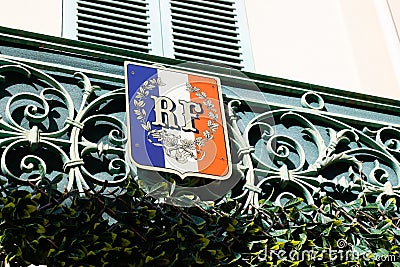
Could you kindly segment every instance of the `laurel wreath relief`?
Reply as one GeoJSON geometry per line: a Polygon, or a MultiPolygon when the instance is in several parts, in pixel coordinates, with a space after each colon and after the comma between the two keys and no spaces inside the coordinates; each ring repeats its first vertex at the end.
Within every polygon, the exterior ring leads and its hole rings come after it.
{"type": "Polygon", "coordinates": [[[152,144],[156,146],[160,146],[164,148],[166,155],[176,160],[180,163],[186,163],[189,158],[196,160],[201,160],[205,157],[205,153],[202,149],[207,142],[213,139],[214,133],[218,130],[219,126],[217,122],[218,118],[217,110],[211,100],[207,98],[207,94],[196,87],[193,87],[190,83],[186,83],[186,90],[195,94],[198,98],[202,99],[202,103],[208,111],[208,124],[207,122],[208,129],[202,132],[203,137],[198,137],[194,140],[184,139],[179,135],[169,132],[165,130],[153,129],[151,123],[146,120],[148,114],[144,108],[146,104],[145,101],[148,97],[151,91],[157,86],[165,86],[160,77],[156,78],[151,78],[143,83],[136,94],[133,103],[136,108],[134,112],[137,117],[136,119],[141,122],[141,126],[147,133],[147,140],[152,144]],[[159,143],[154,142],[150,137],[156,139],[159,143]],[[196,150],[197,156],[192,152],[196,150]]]}

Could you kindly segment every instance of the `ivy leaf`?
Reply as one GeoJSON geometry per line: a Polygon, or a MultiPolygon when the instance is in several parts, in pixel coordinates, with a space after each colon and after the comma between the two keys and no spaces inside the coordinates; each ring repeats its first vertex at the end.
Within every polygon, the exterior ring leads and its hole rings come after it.
{"type": "Polygon", "coordinates": [[[229,223],[227,228],[226,229],[227,232],[234,232],[235,231],[235,227],[231,224],[229,223]]]}
{"type": "Polygon", "coordinates": [[[330,236],[331,231],[333,226],[333,224],[329,224],[329,228],[328,226],[321,234],[325,236],[330,236]]]}
{"type": "Polygon", "coordinates": [[[42,234],[46,232],[46,231],[45,227],[39,224],[37,225],[36,226],[36,232],[40,234],[42,234]]]}
{"type": "Polygon", "coordinates": [[[170,192],[170,196],[172,196],[175,190],[176,186],[176,182],[174,179],[172,183],[171,182],[170,192]]]}
{"type": "Polygon", "coordinates": [[[384,256],[384,257],[389,255],[389,251],[383,248],[379,248],[378,250],[377,248],[377,252],[379,256],[384,256]]]}
{"type": "Polygon", "coordinates": [[[264,230],[269,229],[271,225],[265,220],[263,219],[261,219],[262,225],[264,229],[264,230]]]}
{"type": "Polygon", "coordinates": [[[190,217],[193,221],[193,223],[199,228],[197,229],[201,229],[206,223],[206,219],[205,221],[203,218],[193,215],[190,216],[190,217]]]}
{"type": "Polygon", "coordinates": [[[168,184],[165,182],[159,182],[152,186],[147,194],[149,195],[153,194],[157,192],[158,193],[160,193],[160,191],[165,192],[168,188],[168,184]]]}
{"type": "Polygon", "coordinates": [[[307,235],[303,233],[302,233],[299,235],[300,239],[300,243],[298,244],[298,248],[301,249],[301,248],[305,243],[307,240],[307,235]]]}
{"type": "Polygon", "coordinates": [[[192,206],[195,201],[195,196],[191,195],[182,195],[184,196],[174,197],[170,199],[172,203],[178,206],[192,206]]]}
{"type": "Polygon", "coordinates": [[[370,214],[374,215],[379,214],[379,207],[377,203],[371,203],[367,204],[364,208],[363,206],[362,210],[370,214]]]}
{"type": "Polygon", "coordinates": [[[131,243],[132,242],[124,238],[121,238],[121,246],[124,247],[128,247],[131,243]]]}
{"type": "Polygon", "coordinates": [[[386,201],[388,202],[386,202],[384,207],[386,212],[392,212],[396,211],[397,207],[396,204],[396,200],[395,198],[391,198],[386,201]]]}
{"type": "Polygon", "coordinates": [[[298,212],[296,215],[296,219],[297,219],[299,223],[310,223],[311,220],[305,215],[304,216],[303,212],[298,212]]]}
{"type": "Polygon", "coordinates": [[[378,224],[377,228],[378,228],[382,231],[389,229],[392,225],[392,220],[388,219],[382,221],[378,224]]]}
{"type": "Polygon", "coordinates": [[[37,209],[38,208],[34,205],[26,205],[26,210],[30,213],[32,213],[36,211],[37,209]]]}
{"type": "Polygon", "coordinates": [[[360,209],[363,202],[363,199],[361,198],[359,198],[349,203],[344,205],[343,208],[348,212],[352,214],[354,214],[355,210],[359,210],[360,209]]]}
{"type": "Polygon", "coordinates": [[[321,200],[321,203],[324,204],[331,204],[336,201],[332,198],[328,196],[324,196],[321,200]]]}
{"type": "Polygon", "coordinates": [[[154,218],[156,216],[156,212],[158,211],[154,210],[147,210],[148,214],[148,219],[150,219],[150,220],[154,218]]]}
{"type": "Polygon", "coordinates": [[[393,235],[400,236],[400,229],[392,229],[392,232],[395,234],[393,235]]]}
{"type": "Polygon", "coordinates": [[[147,256],[145,260],[145,263],[148,263],[154,260],[154,258],[150,256],[147,256]]]}
{"type": "Polygon", "coordinates": [[[194,243],[199,243],[201,244],[200,248],[200,251],[206,248],[209,244],[210,243],[210,239],[206,238],[201,238],[195,241],[197,242],[194,243]]]}
{"type": "Polygon", "coordinates": [[[282,236],[286,234],[287,234],[288,230],[287,229],[284,229],[280,230],[276,230],[271,232],[271,236],[275,237],[282,236]]]}
{"type": "Polygon", "coordinates": [[[303,202],[305,200],[299,197],[296,198],[293,198],[289,200],[284,204],[284,208],[290,208],[294,206],[296,206],[303,202]]]}
{"type": "Polygon", "coordinates": [[[292,263],[289,267],[293,267],[300,266],[298,265],[302,262],[300,261],[296,261],[292,263]]]}
{"type": "Polygon", "coordinates": [[[334,220],[328,217],[323,214],[322,215],[321,213],[317,215],[317,219],[318,223],[325,224],[329,223],[333,221],[334,220]]]}
{"type": "Polygon", "coordinates": [[[302,213],[303,212],[307,213],[315,210],[316,209],[315,205],[307,205],[301,208],[302,213]]]}
{"type": "Polygon", "coordinates": [[[143,180],[140,179],[137,181],[139,188],[143,189],[146,193],[149,191],[149,187],[148,186],[143,180]]]}

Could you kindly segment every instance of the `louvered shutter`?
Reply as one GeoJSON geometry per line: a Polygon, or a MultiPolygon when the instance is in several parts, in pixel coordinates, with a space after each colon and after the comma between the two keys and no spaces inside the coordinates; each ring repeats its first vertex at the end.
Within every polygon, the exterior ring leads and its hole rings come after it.
{"type": "Polygon", "coordinates": [[[250,42],[247,27],[247,22],[244,4],[244,0],[70,0],[64,2],[64,14],[63,37],[69,38],[147,53],[194,62],[203,61],[211,61],[231,66],[238,69],[253,70],[250,42]]]}
{"type": "Polygon", "coordinates": [[[239,26],[236,6],[234,0],[170,0],[170,4],[174,54],[175,58],[190,61],[211,61],[231,66],[241,70],[244,67],[243,58],[239,36],[239,26]]]}
{"type": "Polygon", "coordinates": [[[76,27],[77,25],[76,35],[77,39],[84,41],[126,49],[128,49],[140,52],[149,53],[151,49],[150,42],[150,30],[149,7],[147,0],[77,0],[77,15],[76,27]]]}

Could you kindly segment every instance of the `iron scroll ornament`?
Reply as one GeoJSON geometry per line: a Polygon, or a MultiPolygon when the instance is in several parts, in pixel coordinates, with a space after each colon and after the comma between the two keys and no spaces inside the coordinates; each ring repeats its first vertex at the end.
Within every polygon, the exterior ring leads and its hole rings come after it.
{"type": "MultiPolygon", "coordinates": [[[[302,108],[278,109],[254,115],[252,120],[244,120],[243,105],[238,99],[231,99],[228,105],[231,122],[229,126],[229,137],[236,149],[232,151],[239,160],[234,167],[235,172],[240,173],[242,180],[233,191],[232,197],[243,203],[243,210],[257,209],[261,200],[266,199],[281,203],[285,198],[302,197],[311,205],[327,194],[343,201],[359,198],[367,198],[378,201],[390,196],[399,197],[400,151],[400,132],[398,128],[384,127],[380,129],[356,128],[321,112],[324,104],[322,97],[312,91],[301,99],[302,108]],[[318,100],[318,108],[307,102],[310,95],[318,100]],[[275,123],[269,123],[272,117],[275,123]]],[[[77,188],[82,194],[93,191],[106,193],[122,189],[121,185],[129,178],[130,169],[124,158],[127,137],[123,110],[110,112],[109,106],[114,100],[123,104],[125,95],[123,88],[110,91],[94,86],[86,75],[78,72],[73,76],[78,79],[82,89],[80,97],[72,97],[70,91],[53,77],[33,67],[3,58],[0,62],[0,77],[3,94],[1,101],[4,108],[0,121],[1,177],[3,190],[16,184],[23,185],[40,184],[49,179],[56,179],[61,188],[69,191],[77,188]],[[109,133],[97,138],[92,138],[96,125],[106,125],[109,133]],[[88,164],[94,160],[101,162],[105,169],[95,174],[88,164]],[[16,154],[21,160],[17,169],[11,165],[16,154]],[[59,165],[50,166],[48,161],[60,161],[59,165]]]]}
{"type": "Polygon", "coordinates": [[[127,140],[125,135],[126,131],[122,116],[115,116],[101,112],[111,101],[124,101],[124,89],[109,91],[104,90],[104,94],[95,95],[94,90],[103,91],[97,86],[93,86],[87,76],[79,71],[73,75],[81,86],[81,97],[74,99],[64,85],[59,82],[51,76],[33,67],[6,59],[1,59],[0,73],[3,78],[3,90],[12,96],[1,99],[6,102],[4,114],[0,120],[1,139],[0,144],[2,149],[1,158],[1,167],[3,188],[12,187],[16,184],[25,185],[40,184],[45,182],[49,179],[57,179],[60,190],[70,191],[75,188],[83,195],[89,191],[98,191],[108,189],[119,190],[118,186],[126,180],[129,174],[129,168],[124,160],[124,148],[127,140]],[[110,131],[96,142],[91,141],[84,134],[90,131],[86,128],[98,124],[106,124],[110,131]],[[106,170],[99,174],[92,173],[85,161],[93,158],[107,164],[106,170]],[[19,154],[27,153],[21,160],[20,168],[9,168],[14,163],[9,155],[15,155],[17,150],[19,154]],[[54,166],[49,169],[49,163],[54,166]],[[21,116],[20,109],[24,110],[21,116]]]}
{"type": "Polygon", "coordinates": [[[365,127],[360,130],[336,119],[323,115],[315,110],[321,110],[322,97],[314,93],[320,99],[319,106],[315,108],[311,104],[304,105],[305,98],[302,98],[302,105],[307,108],[285,109],[280,109],[260,114],[251,120],[242,131],[238,128],[238,111],[242,102],[233,99],[229,104],[231,119],[231,131],[241,158],[240,169],[245,177],[244,192],[235,198],[244,202],[244,210],[250,210],[259,208],[259,201],[263,199],[274,201],[278,204],[283,204],[292,198],[301,197],[309,204],[314,204],[323,197],[327,195],[346,203],[361,197],[371,203],[383,201],[390,197],[400,197],[400,167],[399,160],[400,152],[399,139],[400,130],[390,127],[384,127],[374,132],[365,127]],[[254,128],[263,133],[258,140],[251,140],[250,134],[254,128]],[[275,125],[268,123],[273,117],[275,125]],[[392,138],[386,138],[389,131],[392,138]]]}

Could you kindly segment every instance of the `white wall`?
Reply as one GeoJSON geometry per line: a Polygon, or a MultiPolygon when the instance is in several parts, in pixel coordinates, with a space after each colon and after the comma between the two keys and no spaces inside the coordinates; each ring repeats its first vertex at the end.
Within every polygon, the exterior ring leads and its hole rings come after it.
{"type": "Polygon", "coordinates": [[[397,32],[397,36],[399,39],[400,33],[400,0],[387,0],[387,2],[389,6],[393,21],[394,21],[397,32]]]}
{"type": "MultiPolygon", "coordinates": [[[[400,0],[337,0],[333,1],[309,0],[245,0],[256,72],[267,75],[285,78],[343,89],[391,98],[400,99],[400,0]]],[[[56,36],[62,36],[62,0],[7,0],[0,10],[0,25],[40,33],[56,36]]],[[[69,3],[73,0],[63,0],[69,3]]]]}
{"type": "MultiPolygon", "coordinates": [[[[389,15],[386,0],[338,0],[334,1],[306,0],[299,1],[289,0],[246,0],[246,5],[256,71],[263,74],[280,77],[364,93],[400,99],[400,57],[396,57],[400,49],[400,42],[394,38],[396,34],[393,21],[388,21],[389,15]]],[[[400,0],[390,0],[399,2],[400,0]]]]}
{"type": "Polygon", "coordinates": [[[0,11],[0,25],[2,26],[40,33],[56,36],[61,36],[62,24],[62,0],[3,0],[0,11]]]}

